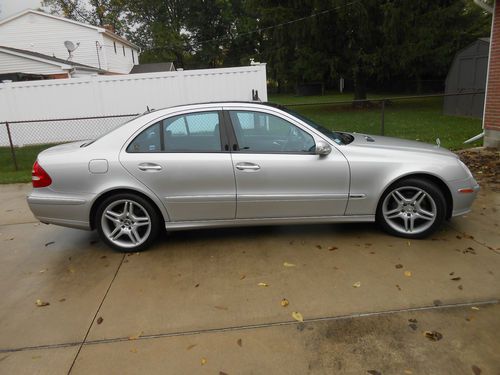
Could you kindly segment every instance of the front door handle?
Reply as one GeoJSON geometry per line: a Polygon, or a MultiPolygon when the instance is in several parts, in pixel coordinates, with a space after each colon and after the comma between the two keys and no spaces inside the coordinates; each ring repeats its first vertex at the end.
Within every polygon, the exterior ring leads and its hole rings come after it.
{"type": "Polygon", "coordinates": [[[160,165],[153,163],[142,163],[138,165],[138,168],[143,171],[158,171],[162,170],[162,167],[160,165]]]}
{"type": "Polygon", "coordinates": [[[236,168],[239,170],[251,170],[256,171],[260,169],[260,166],[253,163],[244,162],[236,164],[236,168]]]}

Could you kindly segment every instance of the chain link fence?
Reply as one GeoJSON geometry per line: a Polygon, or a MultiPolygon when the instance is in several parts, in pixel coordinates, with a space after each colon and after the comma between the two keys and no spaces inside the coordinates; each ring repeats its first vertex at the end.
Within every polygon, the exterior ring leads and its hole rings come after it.
{"type": "MultiPolygon", "coordinates": [[[[484,91],[447,94],[391,97],[374,97],[363,101],[343,100],[322,100],[323,97],[283,97],[277,96],[270,99],[330,129],[376,135],[384,135],[433,143],[439,138],[443,146],[454,149],[463,147],[463,141],[476,135],[482,131],[480,114],[474,113],[484,102],[484,91]]],[[[0,122],[0,158],[3,165],[0,170],[18,170],[18,159],[30,149],[38,151],[55,144],[74,141],[93,139],[132,119],[138,114],[123,114],[125,115],[20,121],[0,122]]],[[[216,122],[205,123],[207,119],[193,116],[187,125],[183,119],[171,124],[171,133],[213,132],[216,122]]],[[[24,164],[33,163],[31,159],[24,164]]]]}

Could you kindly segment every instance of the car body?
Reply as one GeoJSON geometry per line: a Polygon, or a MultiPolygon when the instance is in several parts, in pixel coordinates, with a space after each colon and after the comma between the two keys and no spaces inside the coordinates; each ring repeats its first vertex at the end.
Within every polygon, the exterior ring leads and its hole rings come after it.
{"type": "MultiPolygon", "coordinates": [[[[114,230],[122,236],[123,223],[127,216],[127,195],[140,197],[135,206],[132,198],[131,205],[169,230],[250,225],[340,222],[365,222],[382,221],[389,233],[411,238],[421,238],[437,228],[413,229],[415,221],[430,226],[439,225],[442,220],[468,212],[479,188],[468,168],[451,152],[436,145],[387,137],[333,132],[325,129],[293,112],[271,105],[255,103],[226,102],[186,105],[149,112],[126,123],[94,141],[69,143],[49,148],[39,154],[34,173],[34,189],[27,199],[32,212],[41,222],[89,230],[109,226],[107,236],[114,230]],[[97,214],[104,201],[110,204],[118,194],[125,194],[117,211],[110,210],[118,219],[110,218],[111,224],[97,214]],[[398,214],[394,222],[389,216],[398,214]],[[50,183],[39,182],[50,178],[50,183]]],[[[110,245],[121,250],[135,251],[146,246],[143,242],[125,246],[123,242],[107,241],[110,245]]],[[[106,240],[107,230],[99,230],[106,240]]]]}

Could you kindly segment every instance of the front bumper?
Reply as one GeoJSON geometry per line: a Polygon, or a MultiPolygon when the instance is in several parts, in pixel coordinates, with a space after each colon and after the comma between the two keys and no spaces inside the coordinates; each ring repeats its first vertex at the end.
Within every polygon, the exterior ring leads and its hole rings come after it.
{"type": "Polygon", "coordinates": [[[465,214],[471,211],[472,205],[480,189],[480,187],[474,178],[470,176],[470,178],[460,180],[456,180],[448,182],[449,187],[452,195],[453,202],[453,206],[452,217],[453,217],[465,214]]]}
{"type": "Polygon", "coordinates": [[[27,203],[34,216],[43,223],[59,225],[73,228],[91,230],[89,219],[90,215],[91,203],[93,199],[93,195],[83,194],[61,194],[45,188],[35,189],[31,193],[27,198],[27,203]]]}

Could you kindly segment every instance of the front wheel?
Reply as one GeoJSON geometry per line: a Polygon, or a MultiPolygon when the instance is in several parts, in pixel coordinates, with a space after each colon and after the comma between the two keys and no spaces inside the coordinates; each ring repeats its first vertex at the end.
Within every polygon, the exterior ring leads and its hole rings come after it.
{"type": "Polygon", "coordinates": [[[119,251],[126,252],[135,252],[144,250],[152,244],[159,233],[160,221],[155,209],[148,201],[141,197],[134,194],[123,193],[112,196],[104,200],[100,205],[96,213],[96,224],[98,232],[102,240],[111,247],[119,251]]]}
{"type": "Polygon", "coordinates": [[[440,189],[433,183],[429,181],[410,178],[395,183],[384,193],[378,205],[376,217],[377,221],[382,227],[386,231],[394,235],[407,238],[423,238],[428,236],[440,227],[445,218],[446,212],[446,201],[440,189]]]}

